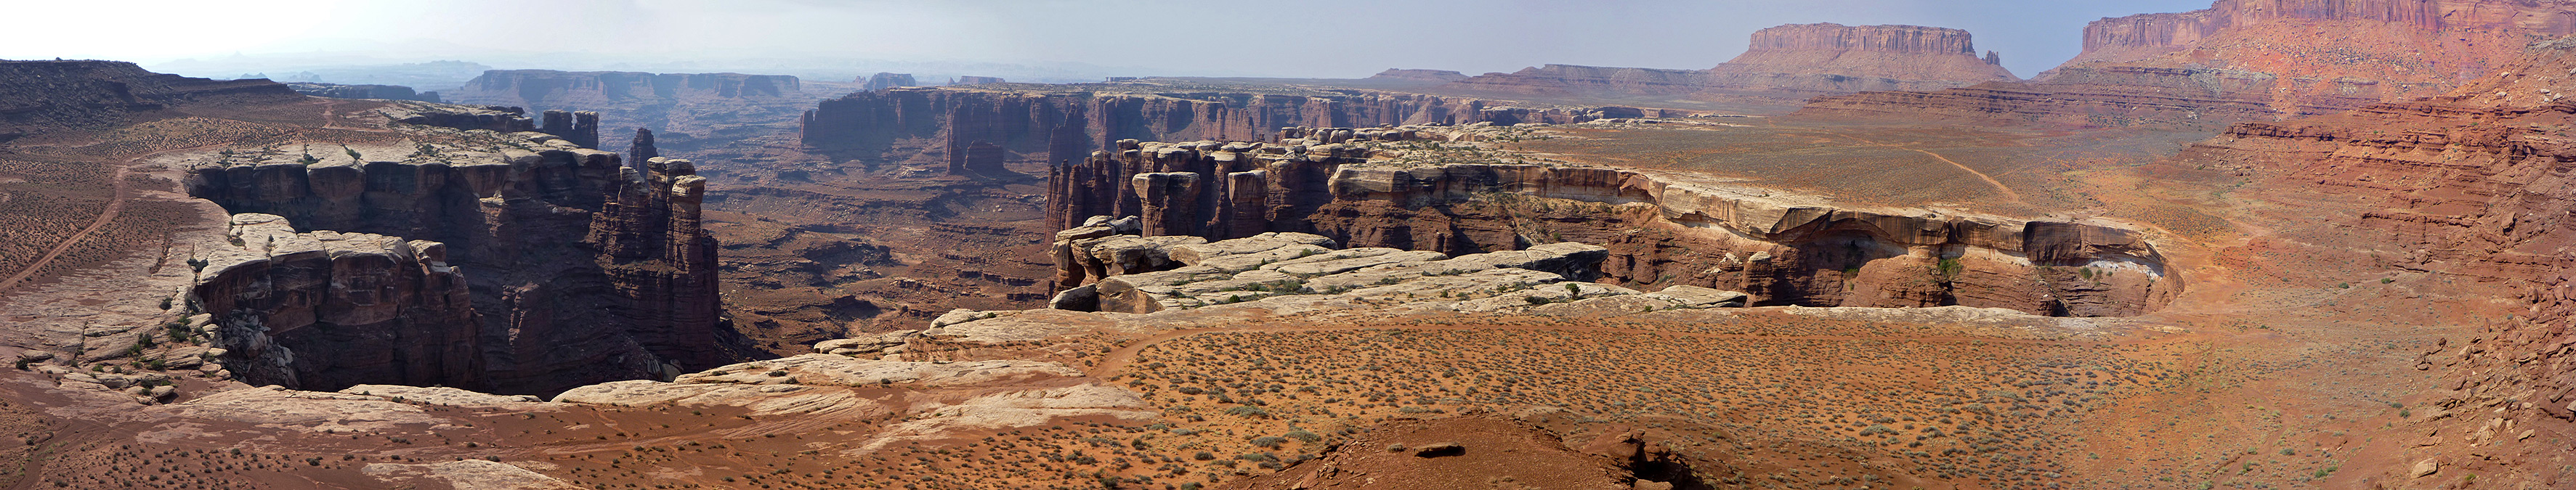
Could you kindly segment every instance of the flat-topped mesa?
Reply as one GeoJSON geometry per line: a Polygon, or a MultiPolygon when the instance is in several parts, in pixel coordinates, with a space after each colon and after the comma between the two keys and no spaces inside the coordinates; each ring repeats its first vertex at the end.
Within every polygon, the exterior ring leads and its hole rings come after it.
{"type": "MultiPolygon", "coordinates": [[[[1272,142],[1127,143],[1052,172],[1049,193],[1050,220],[1069,230],[1090,216],[1137,216],[1141,235],[1229,239],[1271,232],[1313,233],[1353,247],[1384,247],[1455,255],[1527,248],[1563,240],[1606,246],[1611,254],[1603,268],[1606,282],[1641,285],[1683,284],[1752,293],[1758,305],[1897,307],[1956,305],[2005,308],[2045,315],[2122,316],[2149,312],[2170,301],[2182,289],[2152,245],[2133,232],[2104,224],[1955,215],[1927,211],[1837,208],[1826,200],[1676,181],[1657,175],[1623,169],[1500,163],[1405,164],[1442,160],[1396,144],[1372,143],[1356,129],[1302,130],[1308,137],[1272,142]]],[[[1058,251],[1060,288],[1097,281],[1102,272],[1070,263],[1072,252],[1058,251]]],[[[1424,136],[1380,129],[1372,134],[1399,141],[1424,136]]]]}
{"type": "Polygon", "coordinates": [[[2231,122],[2336,113],[2370,104],[2439,94],[2466,81],[2493,73],[2533,42],[2576,33],[2576,2],[2501,0],[2218,0],[2208,9],[2187,12],[2143,14],[2097,20],[2085,27],[2083,54],[2025,84],[1998,84],[1911,94],[1866,93],[1817,99],[1802,113],[1825,116],[1980,119],[2086,125],[2179,124],[2218,127],[2231,122]]]}
{"type": "Polygon", "coordinates": [[[299,93],[320,97],[363,99],[405,100],[427,102],[442,102],[439,95],[436,91],[418,92],[408,86],[363,84],[350,85],[308,82],[293,82],[285,84],[299,93]]]}
{"type": "Polygon", "coordinates": [[[1447,83],[1467,79],[1468,75],[1452,70],[1410,69],[1391,68],[1366,78],[1366,80],[1379,81],[1394,81],[1428,83],[1447,83]]]}
{"type": "Polygon", "coordinates": [[[1645,113],[1631,108],[1539,108],[1503,106],[1485,100],[1356,90],[1283,93],[1217,92],[1137,92],[1139,87],[1154,88],[1148,83],[901,88],[859,93],[824,101],[804,115],[802,141],[807,150],[843,162],[858,162],[868,166],[909,165],[973,173],[996,167],[988,158],[996,155],[1031,172],[1039,166],[1081,160],[1092,151],[1113,147],[1118,140],[1263,140],[1282,126],[1367,126],[1409,124],[1467,124],[1570,123],[1588,120],[1604,113],[1645,113]]]}
{"type": "Polygon", "coordinates": [[[1542,95],[1628,94],[1633,95],[1689,95],[1701,99],[1751,101],[1773,104],[1794,103],[1816,95],[1881,90],[1929,90],[2019,79],[2000,66],[1999,55],[1978,56],[1967,30],[1903,25],[1850,26],[1822,23],[1774,26],[1753,33],[1748,50],[1732,60],[1707,70],[1694,70],[1548,65],[1507,73],[1490,73],[1453,82],[1445,88],[1468,91],[1542,95]]]}
{"type": "MultiPolygon", "coordinates": [[[[439,383],[512,393],[545,393],[584,383],[654,377],[714,365],[722,360],[714,261],[715,243],[699,225],[705,181],[686,160],[653,158],[634,170],[623,166],[618,154],[580,147],[549,135],[529,132],[492,136],[494,143],[471,148],[426,144],[418,148],[355,147],[300,154],[271,150],[233,153],[191,169],[187,190],[235,212],[284,215],[297,230],[379,234],[445,243],[446,257],[472,285],[474,313],[468,324],[442,327],[478,337],[481,373],[439,383]]],[[[278,323],[268,310],[209,311],[224,321],[278,323]]],[[[330,364],[336,356],[369,356],[375,353],[324,349],[296,354],[298,360],[330,364]]],[[[378,382],[391,380],[324,378],[303,383],[378,382]]],[[[309,335],[352,335],[348,329],[330,328],[309,335]]],[[[287,332],[278,341],[293,345],[300,333],[287,332]]]]}
{"type": "Polygon", "coordinates": [[[1999,55],[1978,56],[1967,30],[1904,25],[1847,26],[1825,23],[1775,26],[1754,32],[1748,51],[1710,71],[1710,91],[1783,94],[1804,93],[1809,95],[1881,90],[1933,90],[1993,81],[2019,80],[1999,65],[1999,55]]]}

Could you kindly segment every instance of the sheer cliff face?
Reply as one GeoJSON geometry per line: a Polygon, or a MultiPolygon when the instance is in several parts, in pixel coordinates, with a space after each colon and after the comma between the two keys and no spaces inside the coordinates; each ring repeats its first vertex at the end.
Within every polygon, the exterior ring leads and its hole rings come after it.
{"type": "Polygon", "coordinates": [[[2084,53],[2028,84],[1988,85],[1916,94],[1867,93],[1818,99],[1805,110],[1808,114],[1878,117],[1944,117],[2085,125],[2168,124],[2207,125],[2213,129],[2233,122],[2336,113],[2375,103],[2435,95],[2496,71],[2530,43],[2576,32],[2576,2],[2495,0],[2220,0],[2209,9],[2179,13],[2145,14],[2099,20],[2086,26],[2084,53]]]}
{"type": "Polygon", "coordinates": [[[1700,98],[1748,98],[1792,103],[1816,95],[1878,90],[1930,90],[2017,79],[1990,57],[1979,58],[1967,30],[1903,25],[1848,26],[1824,23],[1776,26],[1755,32],[1747,52],[1710,70],[1684,70],[1548,65],[1507,74],[1491,73],[1454,82],[1446,88],[1471,91],[1542,95],[1622,94],[1655,95],[1697,94],[1700,98]]]}
{"type": "Polygon", "coordinates": [[[808,150],[842,162],[856,161],[870,166],[907,163],[948,169],[957,174],[993,173],[999,165],[974,163],[978,143],[997,146],[1009,159],[1056,163],[1079,160],[1122,139],[1191,140],[1259,140],[1289,126],[1372,126],[1385,124],[1568,123],[1598,117],[1598,111],[1502,107],[1477,99],[1361,91],[1329,95],[1294,95],[1231,93],[1014,92],[965,88],[896,88],[825,100],[804,116],[802,140],[808,150]]]}
{"type": "Polygon", "coordinates": [[[549,136],[509,136],[541,150],[531,151],[500,143],[471,147],[432,145],[396,162],[242,152],[193,170],[188,191],[234,212],[279,214],[298,229],[374,234],[443,242],[444,260],[469,288],[472,311],[462,324],[451,316],[412,317],[393,331],[380,322],[320,320],[250,298],[295,294],[272,281],[243,279],[241,284],[201,287],[213,313],[227,321],[267,324],[277,344],[296,348],[291,364],[298,377],[270,381],[326,389],[362,382],[430,382],[512,393],[543,393],[585,383],[656,377],[720,362],[713,240],[699,228],[698,210],[705,183],[684,160],[655,159],[635,169],[625,166],[617,154],[576,147],[549,136]],[[475,351],[474,372],[460,372],[454,363],[425,366],[431,359],[395,354],[396,361],[367,360],[383,351],[325,347],[371,336],[448,338],[475,351]],[[316,368],[354,364],[392,367],[317,377],[316,368]],[[311,323],[325,328],[279,327],[311,323]]]}
{"type": "MultiPolygon", "coordinates": [[[[1571,240],[1610,248],[1602,270],[1609,282],[1646,285],[1686,284],[1752,293],[1757,304],[1895,307],[1957,305],[2006,308],[2041,314],[2085,316],[2135,315],[2162,307],[2182,289],[2151,245],[2127,230],[2090,224],[1845,210],[1687,184],[1618,169],[1486,164],[1418,166],[1371,165],[1365,148],[1296,137],[1278,144],[1201,142],[1174,144],[1123,142],[1073,165],[1057,166],[1050,177],[1050,217],[1064,229],[1095,216],[1137,216],[1143,235],[1233,239],[1268,232],[1312,232],[1352,247],[1385,247],[1459,254],[1521,249],[1548,242],[1571,240]]],[[[1085,268],[1065,267],[1058,286],[1071,287],[1098,279],[1085,268]]]]}

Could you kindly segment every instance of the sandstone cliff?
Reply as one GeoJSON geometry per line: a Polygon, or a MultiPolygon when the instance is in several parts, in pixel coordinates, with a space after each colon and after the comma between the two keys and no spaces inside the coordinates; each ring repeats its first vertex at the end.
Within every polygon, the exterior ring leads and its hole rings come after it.
{"type": "Polygon", "coordinates": [[[1755,32],[1746,53],[1709,70],[1687,70],[1549,65],[1508,73],[1490,73],[1457,81],[1441,88],[1471,92],[1545,95],[1684,95],[1707,100],[1795,103],[1817,95],[1882,90],[1935,90],[1984,82],[2016,80],[1991,52],[1985,59],[1977,56],[1969,32],[1956,29],[1901,25],[1848,26],[1824,23],[1775,26],[1755,32]]]}
{"type": "MultiPolygon", "coordinates": [[[[2220,136],[2186,151],[2179,160],[2254,179],[2251,196],[2306,206],[2302,213],[2321,216],[2333,230],[2319,235],[2353,241],[2334,245],[2354,252],[2367,267],[2425,275],[2427,303],[2450,299],[2484,308],[2466,314],[2454,312],[2432,321],[2460,322],[2472,335],[2442,339],[2420,348],[2416,369],[2440,369],[2446,379],[2423,410],[2443,410],[2417,420],[2415,430],[2452,434],[2471,446],[2513,443],[2516,424],[2544,431],[2565,430],[2576,415],[2576,296],[2569,294],[2576,258],[2565,245],[2572,239],[2568,218],[2576,208],[2576,186],[2566,170],[2576,159],[2576,141],[2557,129],[2576,122],[2576,105],[2555,92],[2576,81],[2576,43],[2564,39],[2536,45],[2525,58],[2443,96],[2366,106],[2342,115],[2234,125],[2220,136]]],[[[2419,448],[2433,456],[2466,457],[2462,451],[2488,451],[2454,444],[2419,448]]]]}
{"type": "MultiPolygon", "coordinates": [[[[460,269],[472,293],[473,315],[464,324],[451,317],[423,317],[403,326],[411,337],[472,338],[481,372],[467,376],[418,364],[431,360],[396,355],[404,381],[435,377],[438,383],[517,393],[549,392],[582,383],[654,377],[721,362],[713,241],[701,230],[697,215],[705,184],[686,160],[654,159],[637,168],[625,168],[617,154],[578,147],[555,136],[517,132],[480,145],[421,144],[414,148],[353,146],[295,153],[283,148],[231,153],[193,169],[186,185],[190,193],[238,212],[282,215],[299,230],[378,234],[445,243],[445,261],[460,269]]],[[[312,322],[260,303],[210,297],[208,311],[228,322],[267,325],[283,345],[298,345],[306,335],[395,335],[365,321],[319,329],[274,332],[312,322]]],[[[297,352],[295,370],[350,363],[341,356],[371,359],[381,351],[324,348],[297,352]]],[[[334,388],[343,383],[389,381],[362,373],[267,381],[334,388]]],[[[273,294],[262,289],[205,289],[199,291],[248,298],[273,294]]]]}
{"type": "Polygon", "coordinates": [[[1625,108],[1566,109],[1509,107],[1485,100],[1353,90],[1281,93],[1237,92],[1136,91],[1137,84],[1078,84],[1049,86],[1045,91],[964,87],[897,89],[858,93],[822,102],[804,116],[802,140],[807,150],[841,162],[857,161],[869,166],[903,164],[947,168],[953,173],[1000,167],[988,160],[972,159],[978,143],[999,147],[1003,159],[1020,162],[1054,163],[1078,160],[1121,139],[1189,140],[1194,139],[1254,140],[1270,137],[1278,128],[1296,126],[1367,126],[1396,124],[1567,123],[1602,117],[1635,117],[1645,111],[1625,108]]]}
{"type": "Polygon", "coordinates": [[[287,86],[263,80],[220,81],[149,72],[130,62],[96,61],[20,61],[0,60],[0,142],[38,133],[63,129],[100,129],[129,122],[131,118],[188,102],[210,102],[228,97],[248,101],[280,101],[300,97],[287,86]]]}
{"type": "MultiPolygon", "coordinates": [[[[1564,240],[1602,245],[1611,251],[1602,273],[1613,283],[1702,286],[1753,293],[1756,304],[1827,306],[1978,306],[2054,315],[2113,316],[2142,314],[2166,304],[2181,288],[2155,249],[2132,231],[2095,224],[1950,215],[1914,210],[1841,209],[1821,200],[1787,197],[1755,190],[1684,183],[1666,177],[1620,169],[1498,163],[1426,164],[1422,148],[1366,142],[1418,138],[1400,131],[1290,130],[1277,144],[1200,142],[1171,144],[1122,141],[1077,163],[1053,167],[1049,191],[1050,222],[1069,229],[1091,216],[1138,216],[1142,235],[1227,239],[1272,232],[1315,233],[1345,245],[1462,254],[1530,248],[1564,240]]],[[[1068,265],[1057,279],[1061,288],[1098,280],[1102,272],[1068,265]]],[[[1059,264],[1072,264],[1070,252],[1059,249],[1059,264]]]]}
{"type": "Polygon", "coordinates": [[[335,388],[364,383],[478,386],[485,383],[467,280],[458,268],[447,262],[445,244],[363,233],[297,232],[280,216],[261,214],[234,215],[228,233],[242,252],[200,251],[204,267],[190,295],[213,321],[203,327],[212,347],[224,349],[204,371],[259,384],[335,388]]]}
{"type": "Polygon", "coordinates": [[[2093,125],[2172,123],[2216,126],[2231,122],[2334,113],[2374,103],[2434,95],[2490,73],[2535,41],[2576,33],[2576,2],[2488,0],[2219,0],[2209,9],[2179,13],[2143,14],[2095,21],[2085,28],[2083,54],[2025,84],[1994,84],[1924,93],[1887,94],[1867,93],[1819,99],[1802,112],[1812,115],[1878,117],[1940,117],[2093,125]]]}

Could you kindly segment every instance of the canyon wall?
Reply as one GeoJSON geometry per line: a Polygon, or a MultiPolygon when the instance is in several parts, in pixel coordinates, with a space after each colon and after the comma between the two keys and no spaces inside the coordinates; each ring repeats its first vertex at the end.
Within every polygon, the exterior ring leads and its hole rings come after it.
{"type": "MultiPolygon", "coordinates": [[[[2317,235],[2350,242],[2331,245],[2364,254],[2353,261],[2379,269],[2422,274],[2433,289],[2484,309],[2451,315],[2473,334],[2423,347],[2417,369],[2447,368],[2430,406],[2477,416],[2446,422],[2445,434],[2459,434],[2472,443],[2504,437],[2490,421],[2514,420],[2552,430],[2536,422],[2576,420],[2576,327],[2575,256],[2565,245],[2576,241],[2570,218],[2576,214],[2576,140],[2555,129],[2576,123],[2576,103],[2554,92],[2576,82],[2576,41],[2562,39],[2533,46],[2526,58],[2442,96],[2365,106],[2350,113],[2278,122],[2243,123],[2177,157],[2181,162],[2251,178],[2248,196],[2299,204],[2303,214],[2324,217],[2333,228],[2317,235]]],[[[2461,445],[2432,448],[2457,455],[2461,445]]]]}
{"type": "MultiPolygon", "coordinates": [[[[2128,230],[2096,224],[1947,215],[1915,210],[1854,210],[1745,190],[1686,184],[1630,170],[1514,164],[1393,165],[1373,162],[1366,147],[1292,136],[1277,143],[1140,143],[1129,141],[1050,171],[1049,217],[1060,229],[1085,224],[1094,216],[1137,216],[1142,235],[1229,239],[1271,232],[1314,233],[1352,247],[1387,247],[1455,255],[1510,250],[1569,240],[1608,247],[1604,282],[1640,285],[1689,285],[1750,292],[1756,305],[1861,306],[1892,307],[1958,305],[2005,308],[2047,315],[2118,316],[2149,312],[2170,301],[2182,288],[2150,244],[2128,230]]],[[[1082,267],[1062,267],[1059,288],[1077,287],[1100,278],[1082,267]]]]}
{"type": "Polygon", "coordinates": [[[2103,126],[2171,123],[2216,128],[2232,122],[2337,113],[2375,103],[2435,95],[2493,72],[2533,42],[2576,33],[2576,2],[2500,0],[2219,0],[2209,9],[2188,12],[2145,14],[2097,20],[2085,28],[2083,54],[2025,84],[2001,83],[1954,89],[1897,94],[1866,93],[1819,98],[1800,113],[1828,117],[1910,117],[2103,126]]]}
{"type": "Polygon", "coordinates": [[[227,234],[250,254],[206,254],[198,281],[189,293],[198,308],[213,314],[209,346],[222,349],[209,373],[229,370],[232,376],[252,383],[316,387],[341,387],[369,383],[482,386],[485,376],[470,291],[462,272],[447,261],[445,244],[371,234],[324,231],[298,233],[279,215],[237,214],[229,224],[227,234]]]}
{"type": "Polygon", "coordinates": [[[1486,100],[1353,90],[1296,94],[1201,92],[1118,92],[1131,89],[1100,84],[1052,86],[1061,90],[1041,92],[978,89],[969,87],[903,88],[858,93],[822,102],[803,117],[802,141],[808,152],[826,155],[838,162],[860,162],[866,165],[905,164],[966,170],[970,149],[981,143],[998,147],[1012,160],[1054,163],[1079,160],[1122,139],[1186,140],[1195,139],[1254,140],[1271,137],[1279,128],[1297,126],[1368,126],[1397,124],[1568,123],[1603,117],[1636,117],[1650,111],[1625,108],[1565,109],[1508,107],[1486,100]]]}
{"type": "MultiPolygon", "coordinates": [[[[543,393],[586,383],[656,377],[718,364],[725,359],[714,268],[715,242],[700,228],[698,214],[705,184],[686,160],[654,159],[637,168],[626,168],[617,154],[579,147],[548,135],[521,133],[509,135],[534,151],[497,143],[483,148],[438,147],[395,161],[330,160],[279,153],[239,153],[191,170],[187,190],[237,213],[279,214],[299,230],[373,234],[444,243],[444,261],[459,270],[470,289],[474,316],[462,325],[443,315],[408,319],[400,334],[383,332],[379,323],[345,324],[290,312],[253,298],[286,293],[253,277],[249,286],[217,282],[199,288],[212,312],[228,322],[265,324],[278,345],[330,345],[342,336],[407,335],[473,338],[481,372],[474,376],[453,375],[452,364],[424,365],[434,360],[410,356],[401,371],[442,373],[439,383],[512,393],[543,393]]],[[[349,364],[338,356],[379,357],[379,352],[343,349],[296,349],[296,368],[349,364]]],[[[346,375],[268,380],[327,389],[347,380],[383,379],[346,375]]]]}
{"type": "Polygon", "coordinates": [[[1879,90],[1931,90],[2018,79],[2000,66],[1997,55],[1978,56],[1967,30],[1903,25],[1848,26],[1822,23],[1774,26],[1753,33],[1748,50],[1732,60],[1708,70],[1689,70],[1548,65],[1507,73],[1491,73],[1456,81],[1441,88],[1471,92],[1540,95],[1686,95],[1705,100],[1751,100],[1772,103],[1794,103],[1817,95],[1879,90]]]}
{"type": "Polygon", "coordinates": [[[62,129],[99,129],[127,123],[133,116],[169,108],[176,104],[230,98],[266,101],[300,98],[290,87],[265,80],[243,80],[221,81],[149,72],[130,62],[98,61],[24,61],[0,60],[0,143],[27,135],[62,129]]]}

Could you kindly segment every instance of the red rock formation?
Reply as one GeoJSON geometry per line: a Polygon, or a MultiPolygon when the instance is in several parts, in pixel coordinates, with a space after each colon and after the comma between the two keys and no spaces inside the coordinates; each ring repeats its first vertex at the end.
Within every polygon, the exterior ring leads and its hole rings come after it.
{"type": "Polygon", "coordinates": [[[1444,88],[1467,91],[1541,95],[1665,95],[1696,94],[1695,98],[1796,102],[1816,95],[1878,90],[1930,90],[2017,79],[1999,65],[1999,56],[1978,57],[1966,30],[1902,25],[1846,26],[1827,23],[1776,26],[1755,32],[1747,52],[1710,70],[1684,70],[1548,65],[1508,74],[1491,73],[1454,82],[1444,88]]]}
{"type": "MultiPolygon", "coordinates": [[[[238,162],[195,169],[187,182],[190,193],[236,211],[285,215],[298,229],[369,233],[442,242],[473,290],[473,322],[411,325],[414,330],[480,338],[480,374],[436,382],[513,393],[545,393],[584,383],[656,377],[722,362],[713,240],[698,225],[704,181],[685,160],[653,159],[640,172],[624,168],[618,155],[538,138],[543,151],[505,149],[479,162],[472,155],[423,154],[410,161],[364,163],[238,162]]],[[[336,356],[366,356],[368,352],[321,350],[298,354],[298,359],[329,365],[336,356]]]]}
{"type": "Polygon", "coordinates": [[[2143,123],[2212,124],[2339,112],[2373,103],[2433,95],[2493,71],[2534,41],[2576,33],[2576,2],[2492,0],[2219,0],[2208,10],[2105,18],[2086,26],[2084,53],[2026,85],[1990,85],[1917,94],[1861,94],[1820,99],[1801,112],[1820,116],[1993,118],[2071,124],[2113,125],[2143,123]],[[2246,101],[2263,104],[2262,111],[2248,111],[2246,101]]]}
{"type": "MultiPolygon", "coordinates": [[[[1117,151],[1101,151],[1077,164],[1056,166],[1050,178],[1049,208],[1061,229],[1093,216],[1141,216],[1144,234],[1229,239],[1269,232],[1314,232],[1351,247],[1388,247],[1459,254],[1516,249],[1561,240],[1597,244],[1611,248],[1603,271],[1613,282],[1657,285],[1686,284],[1753,293],[1758,304],[1828,306],[1980,306],[2056,315],[2117,316],[2149,312],[2170,301],[2181,289],[2151,245],[2126,230],[2090,224],[1937,215],[1928,212],[1848,210],[1685,184],[1627,170],[1529,165],[1359,166],[1370,157],[1364,148],[1299,138],[1278,144],[1201,142],[1174,144],[1120,142],[1117,151]],[[1523,227],[1534,214],[1542,229],[1523,227]]],[[[1096,275],[1068,270],[1064,278],[1096,275]]]]}
{"type": "Polygon", "coordinates": [[[2576,159],[2576,140],[2557,129],[2576,123],[2576,104],[2555,92],[2576,83],[2576,42],[2564,39],[2535,45],[2524,58],[2442,96],[2366,106],[2344,114],[2276,122],[2245,122],[2186,152],[2178,160],[2253,179],[2244,195],[2298,206],[2301,214],[2319,217],[2332,230],[2310,240],[2340,239],[2330,247],[2351,251],[2370,268],[2428,274],[2429,296],[2465,297],[2465,303],[2490,308],[2433,319],[2474,325],[2475,336],[2446,339],[2423,348],[2417,369],[2441,369],[2447,380],[2416,405],[2465,415],[2457,418],[2419,417],[2411,432],[2436,432],[2470,442],[2417,449],[2437,456],[2475,458],[2461,451],[2487,451],[2481,441],[2512,442],[2513,433],[2498,433],[2495,422],[2518,421],[2543,433],[2568,430],[2576,410],[2576,300],[2575,255],[2565,245],[2575,241],[2576,187],[2567,170],[2576,159]]]}

